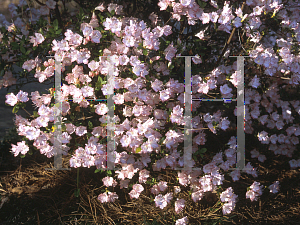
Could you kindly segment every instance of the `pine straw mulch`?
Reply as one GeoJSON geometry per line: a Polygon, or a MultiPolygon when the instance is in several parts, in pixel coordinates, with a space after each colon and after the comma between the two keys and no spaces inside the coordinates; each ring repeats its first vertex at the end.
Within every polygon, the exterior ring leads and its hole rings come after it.
{"type": "MultiPolygon", "coordinates": [[[[1,175],[0,190],[1,198],[0,223],[4,225],[13,224],[52,224],[150,224],[154,221],[161,222],[158,224],[174,224],[174,220],[188,215],[191,224],[213,224],[208,221],[220,221],[216,224],[300,224],[300,184],[300,170],[291,170],[287,167],[282,167],[280,157],[273,156],[274,162],[281,166],[281,170],[275,169],[269,170],[258,164],[261,174],[257,180],[263,180],[262,184],[272,181],[279,176],[281,186],[280,193],[274,195],[270,193],[264,193],[256,203],[244,198],[246,190],[252,183],[253,177],[243,174],[239,182],[233,182],[227,177],[223,184],[224,188],[232,186],[239,199],[236,208],[229,216],[222,216],[222,210],[214,193],[207,193],[205,198],[195,204],[189,197],[188,188],[181,187],[183,191],[174,197],[189,199],[183,212],[178,215],[174,212],[174,202],[162,210],[156,207],[150,196],[150,185],[144,184],[145,189],[137,200],[128,198],[129,189],[120,189],[116,187],[114,191],[119,195],[119,199],[114,203],[101,204],[96,198],[104,188],[101,181],[105,174],[99,173],[95,174],[93,169],[80,168],[80,195],[77,199],[74,194],[76,187],[77,168],[70,171],[50,171],[45,169],[53,166],[53,159],[48,159],[38,153],[21,159],[11,156],[7,158],[7,165],[12,171],[5,171],[1,166],[1,175]]],[[[171,184],[176,184],[176,176],[170,171],[166,170],[159,174],[161,179],[171,184]]],[[[64,167],[68,167],[68,160],[64,159],[64,167]]],[[[169,184],[168,192],[172,190],[169,184]]]]}

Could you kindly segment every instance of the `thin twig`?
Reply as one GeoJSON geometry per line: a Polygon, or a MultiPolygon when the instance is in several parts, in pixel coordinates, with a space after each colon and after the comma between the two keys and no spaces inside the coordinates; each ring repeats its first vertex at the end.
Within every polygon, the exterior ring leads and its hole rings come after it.
{"type": "MultiPolygon", "coordinates": [[[[221,60],[221,59],[225,53],[230,43],[236,29],[236,27],[234,27],[227,42],[226,42],[222,52],[216,64],[216,66],[218,66],[221,60]]],[[[245,2],[243,2],[241,9],[241,11],[243,11],[245,4],[245,2]]]]}
{"type": "Polygon", "coordinates": [[[45,6],[47,4],[42,3],[38,0],[34,0],[40,5],[45,6]]]}
{"type": "Polygon", "coordinates": [[[31,118],[32,116],[25,108],[22,108],[31,118]]]}
{"type": "Polygon", "coordinates": [[[241,36],[240,38],[239,28],[238,31],[238,35],[240,44],[244,51],[248,54],[248,53],[243,46],[241,42],[241,36]]]}

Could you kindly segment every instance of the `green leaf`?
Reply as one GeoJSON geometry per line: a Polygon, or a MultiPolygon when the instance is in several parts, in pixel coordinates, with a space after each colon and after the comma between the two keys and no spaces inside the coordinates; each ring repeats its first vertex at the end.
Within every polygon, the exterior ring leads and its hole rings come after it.
{"type": "Polygon", "coordinates": [[[144,56],[148,55],[148,52],[145,48],[143,51],[143,55],[146,55],[144,56]]]}
{"type": "Polygon", "coordinates": [[[89,129],[92,129],[93,127],[93,125],[91,121],[88,121],[88,125],[89,129]]]}
{"type": "Polygon", "coordinates": [[[112,171],[110,170],[108,170],[106,171],[107,175],[112,175],[112,171]]]}
{"type": "Polygon", "coordinates": [[[55,30],[58,30],[58,20],[56,18],[53,23],[53,26],[55,30]]]}
{"type": "Polygon", "coordinates": [[[93,172],[95,173],[102,172],[102,169],[97,169],[93,172]]]}
{"type": "Polygon", "coordinates": [[[19,108],[19,105],[15,105],[12,111],[13,114],[14,112],[14,114],[18,112],[19,108]]]}
{"type": "Polygon", "coordinates": [[[200,1],[202,0],[197,0],[198,4],[201,8],[204,8],[207,4],[207,3],[200,1]]]}
{"type": "Polygon", "coordinates": [[[29,50],[27,51],[26,51],[25,55],[29,55],[31,51],[29,50]]]}
{"type": "Polygon", "coordinates": [[[200,149],[199,153],[204,153],[208,150],[205,148],[201,148],[203,149],[200,149]]]}
{"type": "Polygon", "coordinates": [[[21,153],[20,158],[25,158],[25,155],[22,155],[21,153]]]}
{"type": "Polygon", "coordinates": [[[26,107],[26,103],[22,102],[23,103],[19,103],[19,108],[22,107],[20,108],[25,108],[26,107]]]}
{"type": "Polygon", "coordinates": [[[13,50],[15,50],[19,49],[19,44],[15,42],[11,42],[10,44],[11,44],[13,50]]]}
{"type": "Polygon", "coordinates": [[[53,28],[49,28],[49,30],[48,30],[50,34],[54,33],[54,29],[53,28]]]}
{"type": "Polygon", "coordinates": [[[113,10],[110,12],[111,16],[114,16],[115,14],[115,10],[113,10]]]}
{"type": "Polygon", "coordinates": [[[62,30],[63,29],[59,29],[55,32],[57,34],[61,34],[62,30]]]}

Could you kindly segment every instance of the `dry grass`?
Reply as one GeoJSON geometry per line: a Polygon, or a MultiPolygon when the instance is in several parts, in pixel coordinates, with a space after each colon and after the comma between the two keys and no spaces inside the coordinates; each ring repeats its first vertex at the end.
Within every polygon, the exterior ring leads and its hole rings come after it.
{"type": "MultiPolygon", "coordinates": [[[[176,216],[173,203],[162,210],[156,207],[154,202],[150,201],[150,185],[143,185],[145,189],[139,199],[130,199],[128,194],[130,190],[126,189],[113,188],[120,198],[113,203],[100,203],[97,198],[103,188],[101,179],[106,175],[99,173],[95,174],[92,169],[80,168],[80,198],[75,197],[77,170],[65,171],[48,171],[43,168],[53,167],[51,160],[46,159],[42,156],[32,155],[23,159],[21,165],[11,172],[2,172],[0,189],[3,205],[0,212],[0,224],[128,224],[170,224],[174,224],[174,220],[187,215],[191,224],[213,224],[208,221],[219,221],[219,224],[225,224],[226,220],[230,224],[297,224],[300,213],[300,197],[299,182],[300,174],[299,170],[274,170],[265,175],[264,181],[272,180],[277,173],[281,182],[281,191],[277,196],[267,192],[255,203],[245,198],[246,188],[252,184],[253,179],[245,175],[241,177],[240,181],[235,183],[225,181],[223,187],[233,186],[235,192],[239,197],[235,211],[228,216],[223,216],[218,200],[213,193],[195,204],[189,197],[188,188],[182,187],[182,192],[174,197],[188,199],[184,211],[176,216]]],[[[163,180],[176,184],[176,175],[170,170],[166,170],[160,174],[163,180]]],[[[173,191],[170,184],[167,191],[173,191]]],[[[67,166],[68,159],[63,163],[67,166]]],[[[263,169],[267,169],[260,167],[263,175],[263,169]]],[[[16,157],[10,160],[18,160],[16,157]]]]}

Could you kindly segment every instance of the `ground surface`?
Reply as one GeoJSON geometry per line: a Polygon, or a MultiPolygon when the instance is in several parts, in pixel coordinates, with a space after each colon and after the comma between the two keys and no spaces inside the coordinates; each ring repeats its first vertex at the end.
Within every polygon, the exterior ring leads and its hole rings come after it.
{"type": "MultiPolygon", "coordinates": [[[[131,200],[126,189],[114,188],[120,198],[114,203],[100,204],[97,198],[103,188],[101,180],[106,174],[94,173],[94,168],[80,168],[79,179],[80,197],[75,197],[77,170],[73,168],[69,171],[46,171],[45,168],[53,167],[53,159],[48,159],[37,152],[22,159],[8,152],[9,142],[17,142],[11,133],[10,140],[1,142],[0,187],[1,200],[0,219],[0,224],[6,225],[13,224],[112,224],[143,224],[144,218],[151,225],[153,220],[162,222],[157,224],[172,224],[174,213],[174,206],[169,206],[162,210],[156,207],[153,201],[151,203],[149,185],[144,185],[145,189],[138,200],[131,200]]],[[[225,224],[300,224],[300,169],[290,170],[287,157],[270,154],[266,154],[268,159],[265,163],[254,163],[261,174],[255,180],[266,186],[278,179],[281,185],[280,193],[273,195],[266,190],[257,203],[245,198],[246,189],[253,183],[254,179],[249,175],[243,174],[238,182],[233,183],[229,177],[224,180],[223,189],[232,186],[235,193],[239,196],[235,211],[228,216],[222,216],[221,209],[215,205],[218,200],[213,193],[204,198],[199,202],[188,201],[184,210],[176,219],[187,215],[190,219],[190,224],[214,224],[210,221],[225,224]],[[227,223],[221,221],[229,221],[227,223]]],[[[171,170],[165,170],[157,174],[170,184],[176,182],[176,177],[171,170]]],[[[179,197],[188,198],[188,189],[182,188],[182,192],[179,197]]],[[[63,162],[66,168],[68,163],[67,159],[63,162]]],[[[207,154],[203,157],[209,159],[211,155],[207,154]]],[[[172,191],[170,186],[168,191],[172,191]]]]}

